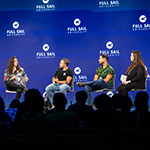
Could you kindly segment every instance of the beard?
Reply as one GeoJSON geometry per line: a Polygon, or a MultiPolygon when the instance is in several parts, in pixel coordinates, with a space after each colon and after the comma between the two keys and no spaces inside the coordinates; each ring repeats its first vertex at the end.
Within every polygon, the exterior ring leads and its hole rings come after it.
{"type": "Polygon", "coordinates": [[[98,64],[103,65],[104,62],[101,62],[98,64]]]}

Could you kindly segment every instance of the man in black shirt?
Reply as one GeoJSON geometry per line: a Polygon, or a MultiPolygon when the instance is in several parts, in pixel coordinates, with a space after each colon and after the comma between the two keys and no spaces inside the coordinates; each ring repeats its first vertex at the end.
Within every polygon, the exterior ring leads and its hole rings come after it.
{"type": "Polygon", "coordinates": [[[73,71],[69,68],[68,67],[68,66],[70,62],[67,58],[63,58],[63,60],[62,58],[59,64],[59,68],[55,73],[52,79],[52,81],[53,83],[49,85],[45,88],[46,93],[51,103],[51,104],[53,108],[53,92],[56,91],[61,91],[59,92],[64,93],[65,96],[67,92],[67,90],[71,88],[71,84],[73,76],[73,71]]]}

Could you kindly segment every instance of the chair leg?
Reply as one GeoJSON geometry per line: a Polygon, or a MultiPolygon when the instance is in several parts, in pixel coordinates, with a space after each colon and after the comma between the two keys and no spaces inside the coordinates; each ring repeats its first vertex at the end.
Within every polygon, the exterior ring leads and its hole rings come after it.
{"type": "Polygon", "coordinates": [[[131,97],[132,103],[134,98],[134,93],[135,92],[131,91],[131,97]]]}
{"type": "Polygon", "coordinates": [[[70,104],[71,106],[74,101],[75,103],[75,95],[73,91],[73,100],[70,101],[70,104]]]}

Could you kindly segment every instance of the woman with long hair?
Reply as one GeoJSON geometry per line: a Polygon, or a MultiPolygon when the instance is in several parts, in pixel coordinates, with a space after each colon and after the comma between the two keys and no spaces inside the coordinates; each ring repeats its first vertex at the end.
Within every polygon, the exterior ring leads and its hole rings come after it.
{"type": "Polygon", "coordinates": [[[117,91],[121,94],[125,96],[128,96],[128,91],[130,91],[132,89],[144,89],[145,87],[145,81],[147,77],[147,72],[140,53],[138,50],[134,50],[136,51],[132,51],[131,54],[130,58],[132,62],[130,66],[128,68],[126,72],[127,79],[126,81],[122,81],[122,84],[121,85],[117,87],[117,91]]]}
{"type": "Polygon", "coordinates": [[[6,71],[5,69],[4,77],[4,81],[6,85],[7,90],[14,91],[16,91],[16,95],[15,99],[18,99],[19,100],[23,91],[27,91],[27,89],[25,83],[28,82],[29,79],[28,78],[26,74],[25,73],[24,69],[19,66],[21,65],[19,65],[17,57],[14,56],[10,58],[8,64],[6,71]]]}

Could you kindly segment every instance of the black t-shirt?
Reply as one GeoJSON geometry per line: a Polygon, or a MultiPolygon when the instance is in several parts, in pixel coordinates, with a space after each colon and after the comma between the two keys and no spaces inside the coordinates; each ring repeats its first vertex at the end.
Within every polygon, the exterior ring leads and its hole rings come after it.
{"type": "MultiPolygon", "coordinates": [[[[57,77],[59,81],[65,81],[67,78],[69,76],[73,78],[73,71],[69,68],[66,70],[64,72],[62,68],[60,68],[55,72],[54,77],[57,77]]],[[[69,84],[71,87],[71,84],[72,80],[69,84]]]]}

